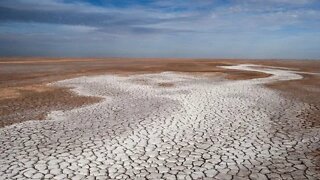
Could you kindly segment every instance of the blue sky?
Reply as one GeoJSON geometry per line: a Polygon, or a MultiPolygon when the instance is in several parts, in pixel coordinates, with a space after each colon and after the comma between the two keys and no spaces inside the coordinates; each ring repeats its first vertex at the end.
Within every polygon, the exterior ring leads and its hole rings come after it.
{"type": "Polygon", "coordinates": [[[12,56],[99,57],[174,57],[207,58],[255,58],[320,59],[320,0],[154,0],[41,0],[0,0],[0,56],[12,56]]]}

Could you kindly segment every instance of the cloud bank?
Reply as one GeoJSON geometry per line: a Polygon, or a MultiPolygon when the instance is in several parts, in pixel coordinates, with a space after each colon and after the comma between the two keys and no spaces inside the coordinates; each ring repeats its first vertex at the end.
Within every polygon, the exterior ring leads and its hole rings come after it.
{"type": "Polygon", "coordinates": [[[159,1],[143,0],[138,1],[94,0],[81,1],[67,0],[48,0],[44,1],[30,0],[1,0],[0,5],[0,56],[98,56],[157,57],[172,57],[253,58],[307,58],[320,59],[320,2],[315,0],[232,0],[228,1],[216,0],[163,0],[159,1]]]}

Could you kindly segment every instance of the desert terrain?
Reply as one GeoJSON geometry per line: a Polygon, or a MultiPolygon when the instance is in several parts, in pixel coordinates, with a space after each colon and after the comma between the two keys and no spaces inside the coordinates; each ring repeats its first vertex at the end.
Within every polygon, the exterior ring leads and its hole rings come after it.
{"type": "Polygon", "coordinates": [[[300,60],[249,60],[217,59],[173,59],[77,58],[0,58],[0,163],[0,179],[206,179],[320,179],[320,61],[300,60]]]}

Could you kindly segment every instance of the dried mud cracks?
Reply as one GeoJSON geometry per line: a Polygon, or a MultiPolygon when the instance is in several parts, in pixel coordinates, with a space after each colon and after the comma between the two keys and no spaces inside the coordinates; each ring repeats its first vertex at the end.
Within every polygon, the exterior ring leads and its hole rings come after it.
{"type": "MultiPolygon", "coordinates": [[[[270,77],[258,79],[237,81],[221,81],[177,73],[168,73],[137,75],[126,77],[107,75],[88,77],[83,77],[57,82],[56,85],[61,86],[75,87],[74,91],[82,95],[99,96],[104,98],[102,102],[68,111],[51,113],[46,121],[31,121],[14,125],[0,129],[0,179],[160,179],[272,179],[320,179],[318,157],[313,154],[319,147],[320,131],[319,127],[312,127],[302,115],[311,105],[284,98],[274,91],[261,86],[272,81],[298,79],[302,77],[288,70],[260,70],[274,74],[270,77]],[[170,87],[158,87],[159,83],[169,83],[175,85],[170,87]]],[[[228,68],[250,70],[252,66],[242,65],[228,68]]]]}

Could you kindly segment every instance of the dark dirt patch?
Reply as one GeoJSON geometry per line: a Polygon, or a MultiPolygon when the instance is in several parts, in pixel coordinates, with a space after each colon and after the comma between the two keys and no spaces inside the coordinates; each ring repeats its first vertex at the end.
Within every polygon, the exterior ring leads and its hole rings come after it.
{"type": "Polygon", "coordinates": [[[158,86],[161,87],[173,87],[174,85],[174,83],[170,83],[164,82],[162,83],[158,83],[158,86]]]}

